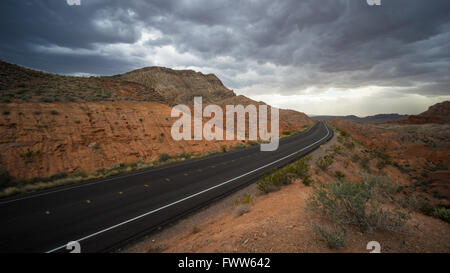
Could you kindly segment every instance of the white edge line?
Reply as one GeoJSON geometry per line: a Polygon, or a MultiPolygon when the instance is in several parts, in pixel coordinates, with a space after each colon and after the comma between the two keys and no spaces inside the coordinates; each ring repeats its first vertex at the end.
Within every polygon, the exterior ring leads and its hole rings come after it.
{"type": "MultiPolygon", "coordinates": [[[[0,205],[3,205],[15,202],[34,198],[51,194],[65,191],[80,188],[94,185],[114,180],[125,178],[132,176],[149,173],[149,172],[153,172],[159,170],[161,170],[161,168],[157,169],[154,169],[144,170],[140,172],[127,174],[125,175],[109,178],[100,181],[94,182],[88,182],[87,180],[86,184],[73,186],[62,189],[56,190],[51,190],[51,191],[38,194],[34,194],[29,196],[24,197],[10,200],[6,201],[0,202],[0,205]]],[[[307,132],[314,127],[312,126],[302,133],[306,133],[307,132]]],[[[205,160],[208,158],[206,157],[202,157],[204,158],[199,158],[199,161],[205,160]]],[[[168,165],[163,168],[164,169],[169,168],[173,166],[168,165]]]]}
{"type": "MultiPolygon", "coordinates": [[[[212,187],[204,190],[171,203],[159,208],[143,214],[120,223],[99,231],[92,234],[79,239],[74,241],[80,242],[98,235],[100,234],[116,228],[144,217],[174,205],[197,196],[214,189],[230,183],[249,174],[253,173],[276,163],[292,156],[311,147],[325,139],[329,136],[329,131],[327,126],[325,125],[326,130],[327,128],[327,135],[321,139],[291,154],[270,163],[256,169],[234,178],[212,187]]],[[[61,246],[48,251],[45,253],[51,253],[59,250],[66,247],[66,245],[61,246]]]]}

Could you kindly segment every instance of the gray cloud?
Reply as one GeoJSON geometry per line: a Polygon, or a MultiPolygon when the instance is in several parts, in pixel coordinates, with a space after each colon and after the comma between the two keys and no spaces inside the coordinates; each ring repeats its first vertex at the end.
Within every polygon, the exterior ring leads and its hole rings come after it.
{"type": "Polygon", "coordinates": [[[368,6],[365,0],[216,1],[206,0],[189,1],[177,0],[143,1],[98,0],[82,1],[81,5],[68,6],[66,1],[6,0],[0,2],[0,36],[0,58],[33,68],[64,74],[87,73],[106,75],[121,73],[144,66],[157,65],[200,70],[206,73],[216,73],[229,87],[249,96],[262,96],[277,94],[282,96],[307,95],[319,95],[333,89],[344,91],[348,89],[363,91],[370,87],[382,87],[384,91],[380,96],[391,93],[418,95],[431,98],[450,96],[450,2],[446,0],[427,1],[415,0],[384,0],[381,7],[368,6]]]}

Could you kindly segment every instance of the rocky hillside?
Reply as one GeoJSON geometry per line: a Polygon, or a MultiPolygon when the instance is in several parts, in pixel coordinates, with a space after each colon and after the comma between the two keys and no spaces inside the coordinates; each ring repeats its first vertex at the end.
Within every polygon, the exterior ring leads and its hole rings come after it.
{"type": "MultiPolygon", "coordinates": [[[[229,90],[213,75],[205,75],[191,71],[178,71],[162,68],[147,68],[115,77],[69,77],[39,72],[0,61],[0,173],[8,172],[14,183],[24,179],[46,178],[58,173],[70,175],[79,172],[89,173],[101,169],[109,169],[119,163],[150,162],[157,160],[161,154],[176,156],[185,153],[196,155],[246,144],[246,141],[174,141],[171,137],[171,127],[175,120],[170,117],[172,103],[187,102],[195,95],[203,95],[205,102],[214,101],[221,105],[228,99],[235,102],[245,101],[249,103],[257,103],[247,98],[236,95],[229,90]],[[151,79],[152,86],[141,83],[128,81],[137,75],[151,79]],[[148,70],[161,72],[147,74],[148,70]],[[181,93],[186,88],[186,94],[181,93]]],[[[280,132],[297,130],[313,123],[305,114],[293,111],[281,110],[280,132]]]]}
{"type": "Polygon", "coordinates": [[[162,103],[166,103],[165,99],[157,92],[153,89],[137,83],[129,82],[123,80],[110,77],[78,77],[64,76],[46,73],[25,68],[12,64],[4,62],[0,60],[0,102],[6,103],[15,102],[88,102],[111,101],[125,100],[134,101],[153,101],[162,103]]]}
{"type": "Polygon", "coordinates": [[[418,115],[414,115],[402,120],[398,123],[405,124],[425,124],[429,123],[446,124],[450,124],[450,101],[444,101],[444,102],[436,104],[432,106],[426,111],[418,115]]]}
{"type": "Polygon", "coordinates": [[[155,90],[171,104],[193,104],[193,98],[196,96],[203,96],[203,102],[210,103],[235,96],[234,92],[226,88],[218,78],[212,74],[205,75],[201,73],[190,70],[177,70],[161,67],[147,67],[114,77],[141,84],[150,89],[155,90]]]}
{"type": "MultiPolygon", "coordinates": [[[[283,131],[291,131],[296,130],[305,126],[311,125],[315,122],[305,114],[297,111],[284,109],[280,109],[280,129],[283,131]]],[[[250,99],[244,96],[240,95],[241,96],[235,96],[228,98],[216,102],[214,102],[223,107],[227,105],[245,105],[243,106],[252,105],[267,105],[263,102],[258,102],[250,99]]]]}
{"type": "Polygon", "coordinates": [[[437,124],[433,123],[425,124],[377,124],[359,123],[340,119],[336,119],[330,122],[335,127],[346,132],[356,140],[372,150],[379,156],[385,160],[384,164],[392,164],[409,176],[409,186],[419,189],[436,203],[450,204],[450,160],[450,124],[437,124]]]}

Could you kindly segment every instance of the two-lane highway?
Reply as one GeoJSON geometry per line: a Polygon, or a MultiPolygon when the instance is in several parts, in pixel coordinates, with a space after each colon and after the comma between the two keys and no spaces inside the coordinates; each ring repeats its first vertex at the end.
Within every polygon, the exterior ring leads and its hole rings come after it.
{"type": "Polygon", "coordinates": [[[331,138],[334,133],[323,123],[318,123],[305,132],[288,138],[281,139],[279,149],[274,152],[261,152],[258,146],[146,170],[131,174],[122,175],[88,183],[73,185],[29,195],[0,200],[0,252],[67,252],[66,246],[69,241],[78,241],[81,245],[81,252],[97,252],[110,250],[130,239],[139,237],[158,227],[254,181],[267,170],[284,165],[312,151],[331,138]]]}

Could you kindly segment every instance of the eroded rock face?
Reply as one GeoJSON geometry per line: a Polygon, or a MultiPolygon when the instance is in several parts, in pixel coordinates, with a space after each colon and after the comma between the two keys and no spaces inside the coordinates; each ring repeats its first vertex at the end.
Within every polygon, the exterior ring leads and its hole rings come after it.
{"type": "MultiPolygon", "coordinates": [[[[82,170],[88,173],[104,168],[110,168],[116,164],[135,162],[139,160],[150,161],[156,160],[162,152],[173,156],[182,153],[201,153],[206,151],[219,150],[224,146],[228,147],[242,142],[237,140],[233,141],[174,141],[171,136],[171,128],[176,119],[170,117],[173,104],[183,103],[192,105],[194,96],[202,95],[204,104],[213,103],[220,105],[231,104],[260,104],[243,96],[235,96],[234,92],[226,88],[216,76],[203,74],[192,71],[176,71],[171,69],[158,67],[140,69],[126,74],[110,77],[92,77],[88,78],[60,76],[36,71],[0,61],[0,93],[2,101],[0,105],[0,168],[8,171],[15,180],[48,177],[59,172],[73,173],[82,170]],[[52,98],[51,102],[45,100],[52,98]]],[[[313,123],[305,114],[288,110],[280,110],[280,134],[284,131],[298,130],[313,123]]]]}
{"type": "Polygon", "coordinates": [[[226,88],[218,78],[212,74],[205,75],[201,73],[190,70],[177,70],[161,67],[147,67],[117,76],[116,77],[132,82],[138,83],[155,90],[171,104],[193,104],[193,98],[196,96],[202,96],[204,102],[213,102],[228,98],[235,96],[234,92],[226,88]]]}

